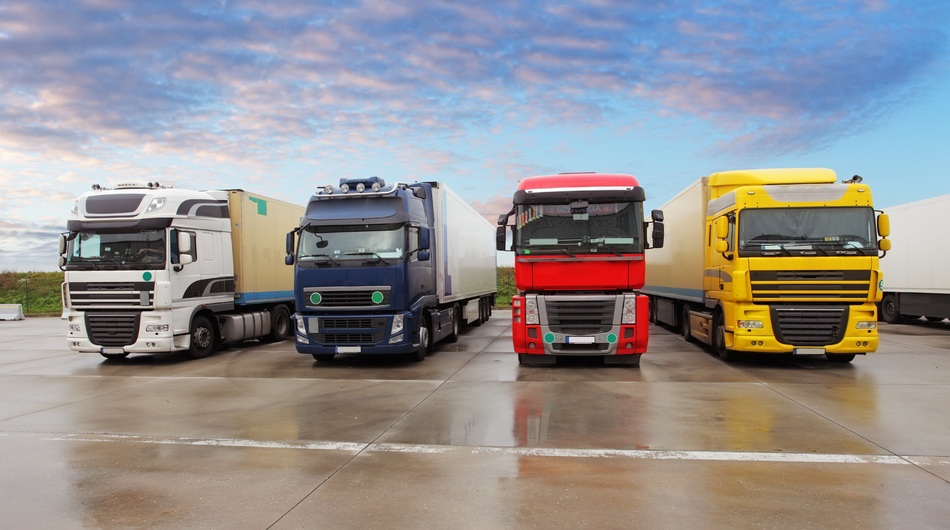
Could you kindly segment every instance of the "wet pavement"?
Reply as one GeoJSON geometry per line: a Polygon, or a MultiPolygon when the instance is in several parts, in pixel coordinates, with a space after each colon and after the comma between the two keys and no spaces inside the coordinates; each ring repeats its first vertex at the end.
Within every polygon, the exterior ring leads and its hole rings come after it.
{"type": "Polygon", "coordinates": [[[605,367],[585,359],[566,360],[555,367],[520,367],[511,349],[510,312],[496,311],[489,323],[465,329],[456,344],[440,344],[426,361],[340,356],[332,363],[319,363],[294,351],[293,343],[248,343],[197,361],[174,355],[107,361],[96,355],[72,353],[64,346],[65,323],[53,317],[0,322],[0,526],[8,528],[225,528],[720,528],[947,528],[950,516],[950,322],[882,326],[880,351],[843,366],[811,358],[758,358],[727,364],[664,328],[652,327],[650,347],[639,367],[605,367]]]}

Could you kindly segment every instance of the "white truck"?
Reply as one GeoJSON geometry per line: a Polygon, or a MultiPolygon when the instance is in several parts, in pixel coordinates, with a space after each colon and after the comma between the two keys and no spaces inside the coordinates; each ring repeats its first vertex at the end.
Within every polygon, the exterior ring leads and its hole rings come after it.
{"type": "Polygon", "coordinates": [[[292,335],[293,285],[292,272],[282,265],[285,232],[298,224],[304,208],[239,189],[203,191],[181,189],[150,183],[122,183],[111,189],[97,186],[77,199],[59,246],[59,265],[65,272],[62,294],[68,346],[73,351],[98,353],[111,360],[131,355],[183,351],[195,358],[205,357],[224,344],[259,338],[280,341],[292,335]]]}
{"type": "Polygon", "coordinates": [[[880,316],[887,323],[899,323],[905,320],[925,317],[929,320],[938,321],[950,316],[950,277],[943,268],[950,260],[950,238],[945,230],[950,224],[950,194],[887,208],[893,237],[899,243],[895,250],[886,254],[880,262],[883,273],[883,296],[880,306],[880,316]]]}

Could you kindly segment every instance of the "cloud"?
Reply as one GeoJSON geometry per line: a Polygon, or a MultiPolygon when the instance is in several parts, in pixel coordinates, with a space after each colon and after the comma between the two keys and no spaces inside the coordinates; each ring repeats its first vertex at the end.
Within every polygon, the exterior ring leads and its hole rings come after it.
{"type": "Polygon", "coordinates": [[[813,146],[846,134],[898,101],[946,51],[947,8],[941,3],[888,4],[882,1],[823,3],[795,1],[756,5],[729,1],[704,6],[684,1],[593,0],[536,5],[504,0],[483,3],[354,1],[329,3],[245,1],[202,6],[187,2],[150,3],[118,0],[69,3],[25,1],[9,3],[0,22],[0,66],[3,70],[0,118],[9,126],[0,131],[0,150],[103,160],[131,151],[147,156],[158,152],[206,162],[277,164],[288,156],[299,156],[301,143],[328,153],[349,145],[355,151],[376,145],[407,145],[405,138],[423,136],[434,142],[445,135],[477,135],[508,121],[530,128],[568,122],[587,126],[675,114],[698,116],[732,137],[721,145],[738,151],[764,148],[778,153],[813,146]]]}

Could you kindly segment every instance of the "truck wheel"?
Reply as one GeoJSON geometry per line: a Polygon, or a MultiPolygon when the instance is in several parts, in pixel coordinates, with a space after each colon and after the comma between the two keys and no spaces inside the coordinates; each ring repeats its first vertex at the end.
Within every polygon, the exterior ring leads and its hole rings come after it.
{"type": "Polygon", "coordinates": [[[896,296],[892,294],[888,294],[883,299],[881,303],[881,315],[884,321],[890,324],[899,324],[903,322],[904,318],[899,312],[897,304],[896,296]]]}
{"type": "Polygon", "coordinates": [[[205,357],[209,355],[214,351],[215,341],[215,329],[208,318],[202,315],[197,315],[192,322],[191,335],[191,343],[189,353],[191,357],[196,359],[205,357]]]}
{"type": "Polygon", "coordinates": [[[288,310],[285,306],[281,305],[275,307],[271,314],[272,328],[270,333],[266,338],[271,341],[277,342],[286,340],[291,334],[291,327],[290,314],[288,310]]]}
{"type": "Polygon", "coordinates": [[[321,362],[329,362],[333,361],[335,354],[315,354],[317,353],[311,355],[316,361],[321,362]]]}
{"type": "Polygon", "coordinates": [[[725,339],[725,328],[722,314],[718,313],[714,316],[713,323],[713,335],[712,346],[714,353],[720,357],[724,362],[731,362],[736,360],[738,356],[737,352],[732,351],[727,349],[725,339]]]}
{"type": "Polygon", "coordinates": [[[689,316],[690,309],[688,305],[683,305],[681,312],[681,333],[686,343],[692,342],[691,329],[690,321],[689,316]]]}
{"type": "Polygon", "coordinates": [[[451,321],[452,330],[450,334],[446,337],[447,342],[454,343],[458,341],[460,328],[460,313],[458,305],[453,305],[452,310],[452,323],[451,321]]]}
{"type": "Polygon", "coordinates": [[[420,340],[418,349],[411,355],[411,360],[415,362],[420,362],[424,360],[428,353],[431,346],[431,327],[429,317],[425,315],[423,317],[422,325],[420,326],[419,335],[420,340]]]}

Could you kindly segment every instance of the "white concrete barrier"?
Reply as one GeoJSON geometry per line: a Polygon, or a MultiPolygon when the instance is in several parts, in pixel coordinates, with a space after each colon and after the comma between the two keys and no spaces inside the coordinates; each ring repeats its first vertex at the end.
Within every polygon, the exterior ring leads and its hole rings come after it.
{"type": "Polygon", "coordinates": [[[22,320],[24,317],[21,304],[0,304],[0,320],[22,320]]]}

